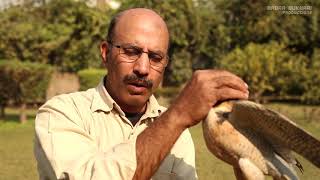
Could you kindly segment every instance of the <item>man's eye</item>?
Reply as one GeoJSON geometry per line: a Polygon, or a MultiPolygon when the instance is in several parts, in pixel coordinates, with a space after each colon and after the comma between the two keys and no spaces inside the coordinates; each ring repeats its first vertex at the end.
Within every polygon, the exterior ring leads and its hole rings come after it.
{"type": "Polygon", "coordinates": [[[124,48],[123,49],[124,53],[129,56],[135,56],[140,54],[140,53],[139,49],[132,47],[126,47],[124,48]]]}

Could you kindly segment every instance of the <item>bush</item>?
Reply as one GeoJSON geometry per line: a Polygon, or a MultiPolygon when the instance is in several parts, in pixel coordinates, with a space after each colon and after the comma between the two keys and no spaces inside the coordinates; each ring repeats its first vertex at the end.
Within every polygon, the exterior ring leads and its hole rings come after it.
{"type": "Polygon", "coordinates": [[[105,69],[85,69],[78,72],[78,73],[80,84],[80,90],[86,90],[90,88],[96,87],[103,77],[107,74],[107,70],[105,69]]]}

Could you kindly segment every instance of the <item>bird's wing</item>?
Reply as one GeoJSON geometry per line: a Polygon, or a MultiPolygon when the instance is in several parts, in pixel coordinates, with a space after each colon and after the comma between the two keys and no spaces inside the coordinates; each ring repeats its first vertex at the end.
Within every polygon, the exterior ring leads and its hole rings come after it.
{"type": "Polygon", "coordinates": [[[265,137],[268,141],[277,143],[289,148],[303,156],[310,161],[315,165],[320,168],[320,141],[318,140],[310,134],[299,127],[293,122],[283,115],[274,111],[270,110],[259,104],[253,102],[247,101],[234,101],[233,107],[231,112],[229,118],[233,123],[243,128],[249,128],[254,130],[265,137]]]}

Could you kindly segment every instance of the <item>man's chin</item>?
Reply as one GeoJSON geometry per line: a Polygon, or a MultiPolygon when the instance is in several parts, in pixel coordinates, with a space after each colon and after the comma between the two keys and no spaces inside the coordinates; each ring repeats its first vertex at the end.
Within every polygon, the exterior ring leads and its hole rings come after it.
{"type": "Polygon", "coordinates": [[[123,101],[127,106],[136,107],[144,106],[147,102],[149,98],[151,95],[151,90],[145,87],[139,87],[127,85],[127,91],[125,96],[123,96],[123,101]]]}
{"type": "Polygon", "coordinates": [[[126,100],[128,105],[144,105],[148,100],[150,96],[149,96],[145,94],[142,95],[138,94],[130,94],[128,99],[126,100]]]}
{"type": "Polygon", "coordinates": [[[130,95],[129,97],[124,100],[122,105],[120,104],[121,107],[123,111],[128,112],[142,112],[148,100],[148,97],[143,96],[139,95],[130,95]]]}

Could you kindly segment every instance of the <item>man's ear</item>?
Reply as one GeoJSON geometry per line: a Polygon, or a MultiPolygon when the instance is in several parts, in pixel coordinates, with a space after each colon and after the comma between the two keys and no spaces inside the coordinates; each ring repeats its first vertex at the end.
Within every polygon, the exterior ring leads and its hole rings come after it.
{"type": "Polygon", "coordinates": [[[108,50],[108,43],[106,41],[102,41],[104,42],[101,42],[100,47],[100,51],[102,59],[103,65],[104,63],[105,67],[108,59],[109,48],[108,50]]]}

